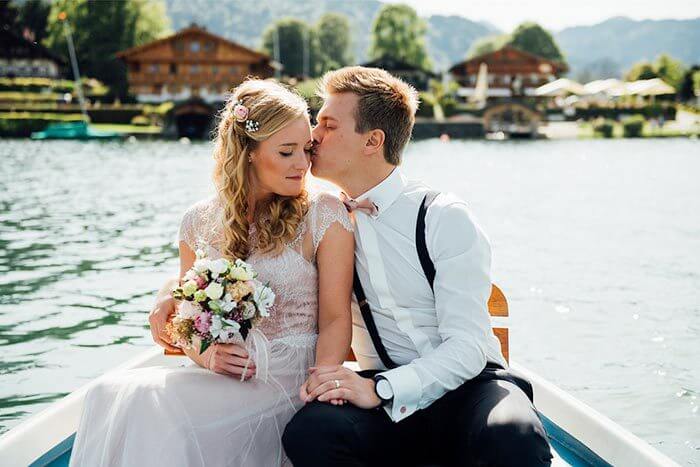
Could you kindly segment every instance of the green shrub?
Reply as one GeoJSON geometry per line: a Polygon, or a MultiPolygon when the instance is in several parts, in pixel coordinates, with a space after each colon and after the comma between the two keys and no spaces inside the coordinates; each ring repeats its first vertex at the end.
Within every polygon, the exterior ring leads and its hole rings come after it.
{"type": "Polygon", "coordinates": [[[58,114],[42,113],[20,112],[5,112],[0,114],[0,137],[29,137],[32,132],[44,130],[50,123],[60,123],[78,121],[84,120],[82,114],[58,114]]]}
{"type": "Polygon", "coordinates": [[[132,125],[141,126],[146,126],[150,125],[150,121],[149,121],[148,117],[147,117],[143,115],[137,115],[131,119],[131,123],[132,125]]]}
{"type": "Polygon", "coordinates": [[[614,125],[612,121],[608,120],[601,121],[603,122],[594,124],[593,128],[595,133],[601,135],[605,138],[611,138],[613,135],[614,125]]]}
{"type": "Polygon", "coordinates": [[[623,123],[623,133],[625,137],[638,137],[642,136],[642,131],[644,126],[645,120],[644,116],[636,115],[624,120],[623,123]]]}

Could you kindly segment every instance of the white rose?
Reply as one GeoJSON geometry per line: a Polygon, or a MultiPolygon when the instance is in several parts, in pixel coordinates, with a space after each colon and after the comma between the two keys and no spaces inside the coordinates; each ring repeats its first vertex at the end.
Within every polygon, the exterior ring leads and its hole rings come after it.
{"type": "Polygon", "coordinates": [[[201,259],[197,259],[194,263],[193,268],[198,274],[202,274],[208,271],[210,262],[208,259],[203,258],[201,259]]]}
{"type": "Polygon", "coordinates": [[[252,279],[252,275],[244,268],[239,266],[235,266],[237,267],[232,268],[229,275],[232,279],[236,280],[245,281],[252,279]]]}
{"type": "Polygon", "coordinates": [[[193,319],[201,313],[201,307],[198,305],[190,301],[182,301],[179,306],[177,316],[184,319],[193,319]]]}
{"type": "Polygon", "coordinates": [[[204,291],[209,298],[213,300],[219,299],[223,295],[224,291],[224,287],[220,284],[215,282],[211,282],[204,290],[204,291]]]}
{"type": "Polygon", "coordinates": [[[209,262],[209,269],[215,277],[216,276],[221,275],[228,269],[229,265],[228,260],[221,258],[223,259],[214,260],[209,262]]]}

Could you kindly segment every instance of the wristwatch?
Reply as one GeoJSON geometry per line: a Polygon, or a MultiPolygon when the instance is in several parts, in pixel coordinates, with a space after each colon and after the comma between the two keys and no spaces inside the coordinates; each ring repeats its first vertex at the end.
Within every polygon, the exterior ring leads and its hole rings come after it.
{"type": "Polygon", "coordinates": [[[378,397],[381,401],[381,405],[385,406],[393,402],[394,395],[393,390],[388,380],[382,376],[378,375],[373,377],[373,379],[375,382],[375,392],[378,397]]]}

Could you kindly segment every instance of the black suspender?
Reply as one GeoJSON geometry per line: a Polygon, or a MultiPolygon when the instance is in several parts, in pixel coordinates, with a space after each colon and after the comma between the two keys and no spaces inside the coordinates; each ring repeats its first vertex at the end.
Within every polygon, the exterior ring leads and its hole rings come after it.
{"type": "MultiPolygon", "coordinates": [[[[360,309],[362,315],[376,351],[380,359],[386,368],[392,369],[398,366],[389,356],[381,340],[363,289],[359,277],[355,270],[353,280],[353,287],[360,309]]],[[[427,210],[430,205],[439,193],[436,191],[429,191],[424,198],[418,212],[416,227],[416,247],[420,262],[426,277],[432,290],[435,276],[435,270],[434,265],[428,253],[425,236],[425,218],[427,210]]]]}

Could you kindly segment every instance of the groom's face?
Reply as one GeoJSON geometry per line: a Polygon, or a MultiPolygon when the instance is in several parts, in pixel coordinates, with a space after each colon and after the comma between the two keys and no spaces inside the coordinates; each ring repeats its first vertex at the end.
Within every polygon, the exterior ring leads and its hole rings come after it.
{"type": "Polygon", "coordinates": [[[318,114],[318,125],[313,129],[312,136],[315,142],[312,154],[312,164],[311,171],[313,175],[333,182],[342,184],[344,177],[351,170],[354,163],[359,160],[366,141],[365,135],[356,132],[355,111],[359,100],[358,96],[352,93],[336,93],[328,96],[318,114]]]}

